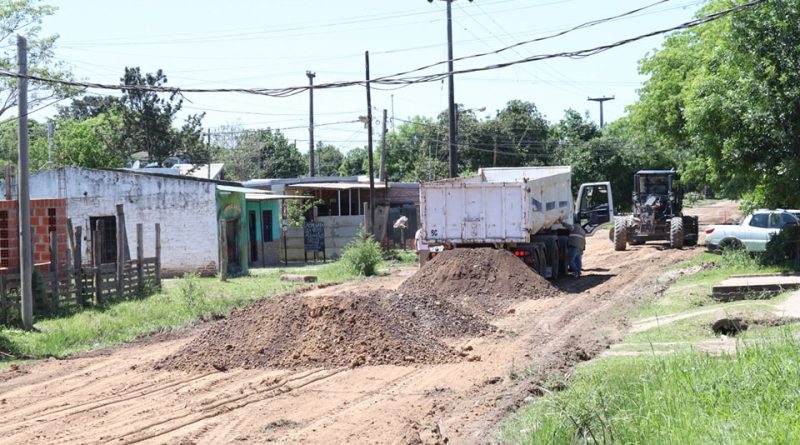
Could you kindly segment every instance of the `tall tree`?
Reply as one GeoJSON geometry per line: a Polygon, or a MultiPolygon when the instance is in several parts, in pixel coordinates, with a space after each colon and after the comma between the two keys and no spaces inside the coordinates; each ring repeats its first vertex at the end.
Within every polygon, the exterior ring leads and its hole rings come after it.
{"type": "MultiPolygon", "coordinates": [[[[665,41],[662,49],[643,60],[640,70],[651,77],[642,89],[639,102],[631,108],[631,122],[638,133],[658,146],[675,151],[688,174],[730,196],[744,196],[751,206],[800,206],[800,132],[800,26],[800,4],[797,0],[768,1],[719,20],[673,35],[665,41]]],[[[738,0],[713,0],[700,11],[699,16],[744,2],[738,0]]]]}
{"type": "Polygon", "coordinates": [[[365,166],[367,159],[367,153],[366,149],[359,147],[351,149],[345,154],[338,171],[340,176],[352,176],[363,175],[367,173],[365,166]]]}
{"type": "MultiPolygon", "coordinates": [[[[146,152],[150,160],[160,163],[171,157],[194,163],[206,163],[210,156],[199,132],[203,115],[190,115],[180,130],[174,129],[172,125],[176,115],[182,108],[182,100],[174,93],[169,94],[167,98],[162,97],[162,93],[158,93],[141,89],[132,88],[123,90],[120,107],[122,118],[123,143],[128,153],[146,152]]],[[[122,83],[127,86],[137,86],[160,87],[167,83],[167,77],[161,69],[153,73],[142,74],[139,67],[132,68],[126,67],[122,83]]]]}
{"type": "MultiPolygon", "coordinates": [[[[44,5],[35,0],[1,0],[0,5],[0,53],[0,67],[5,70],[16,70],[17,66],[16,44],[15,40],[18,33],[26,35],[28,40],[28,71],[30,75],[53,79],[72,79],[71,75],[64,63],[55,59],[53,49],[58,35],[40,36],[42,20],[56,11],[55,7],[44,5]]],[[[75,93],[75,88],[44,82],[30,81],[28,89],[29,96],[28,103],[32,109],[51,100],[67,97],[75,93]]],[[[17,105],[18,95],[16,78],[10,77],[0,77],[0,116],[17,105]]]]}

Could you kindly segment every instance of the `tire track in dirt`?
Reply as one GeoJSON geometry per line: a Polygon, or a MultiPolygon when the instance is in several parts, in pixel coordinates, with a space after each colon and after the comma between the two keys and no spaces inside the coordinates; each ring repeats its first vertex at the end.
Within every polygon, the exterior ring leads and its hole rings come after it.
{"type": "Polygon", "coordinates": [[[255,403],[262,402],[266,400],[304,387],[331,377],[345,370],[343,367],[339,369],[327,370],[320,369],[307,372],[302,376],[277,382],[271,386],[257,391],[253,393],[227,399],[202,409],[205,413],[192,416],[193,412],[171,417],[154,423],[143,425],[137,425],[138,432],[126,433],[116,436],[111,442],[123,445],[135,444],[169,434],[207,419],[227,414],[255,403]],[[145,434],[140,436],[141,433],[182,419],[188,419],[174,425],[170,425],[164,429],[145,434]],[[289,386],[289,382],[300,381],[302,382],[293,386],[289,386]]]}

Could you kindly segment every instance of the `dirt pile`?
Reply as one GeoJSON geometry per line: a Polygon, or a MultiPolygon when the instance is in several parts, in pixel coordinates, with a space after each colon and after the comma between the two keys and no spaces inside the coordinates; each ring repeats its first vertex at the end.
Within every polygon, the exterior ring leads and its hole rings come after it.
{"type": "Polygon", "coordinates": [[[214,324],[176,353],[160,361],[156,368],[179,370],[225,370],[233,368],[291,368],[352,366],[394,364],[398,365],[447,363],[465,358],[465,353],[449,347],[443,340],[447,338],[482,335],[496,330],[488,321],[487,313],[495,313],[518,299],[554,296],[558,291],[509,252],[490,249],[460,249],[442,253],[403,284],[398,291],[379,290],[365,293],[310,297],[301,294],[260,301],[214,324]]]}
{"type": "Polygon", "coordinates": [[[477,249],[456,249],[444,251],[431,260],[418,272],[407,280],[400,286],[399,291],[407,294],[435,296],[465,306],[476,306],[491,313],[506,307],[516,300],[530,298],[538,299],[555,296],[560,291],[508,251],[486,248],[477,249]]]}
{"type": "Polygon", "coordinates": [[[343,295],[320,297],[291,296],[258,302],[216,323],[175,354],[164,359],[155,366],[160,369],[193,370],[276,367],[281,368],[328,367],[391,364],[427,364],[451,362],[460,359],[459,353],[443,343],[440,338],[480,334],[494,329],[484,319],[465,313],[456,306],[438,300],[385,291],[377,291],[364,295],[343,295]]]}

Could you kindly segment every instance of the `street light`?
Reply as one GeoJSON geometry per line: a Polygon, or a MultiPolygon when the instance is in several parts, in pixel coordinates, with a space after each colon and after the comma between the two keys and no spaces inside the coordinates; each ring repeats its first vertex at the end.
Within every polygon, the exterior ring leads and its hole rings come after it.
{"type": "MultiPolygon", "coordinates": [[[[454,95],[453,70],[452,24],[451,3],[455,0],[444,0],[447,4],[446,8],[447,14],[447,28],[448,50],[448,87],[449,105],[448,109],[449,115],[449,128],[448,132],[449,140],[450,178],[454,178],[458,176],[457,165],[457,138],[456,111],[454,95]]],[[[434,0],[428,0],[430,4],[434,0]]],[[[474,0],[468,0],[471,2],[474,0]]]]}

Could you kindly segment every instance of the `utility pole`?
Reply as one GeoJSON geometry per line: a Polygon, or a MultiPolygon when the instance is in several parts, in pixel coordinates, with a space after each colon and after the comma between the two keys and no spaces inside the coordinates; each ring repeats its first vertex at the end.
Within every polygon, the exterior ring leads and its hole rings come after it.
{"type": "Polygon", "coordinates": [[[315,176],[314,147],[314,114],[313,107],[314,103],[313,98],[313,80],[316,74],[310,71],[305,71],[309,81],[310,104],[309,109],[309,174],[311,177],[315,176]]]}
{"type": "Polygon", "coordinates": [[[381,155],[379,173],[379,180],[386,181],[386,146],[387,124],[387,110],[383,108],[382,134],[381,147],[381,155]]]}
{"type": "MultiPolygon", "coordinates": [[[[211,131],[209,127],[207,134],[207,148],[209,155],[211,152],[211,131]]],[[[209,158],[207,165],[207,178],[211,180],[211,159],[209,158]]]]}
{"type": "MultiPolygon", "coordinates": [[[[453,57],[452,30],[452,20],[451,3],[455,0],[444,0],[447,4],[446,8],[447,16],[448,63],[448,104],[449,125],[448,130],[449,144],[450,178],[454,178],[458,176],[457,165],[458,158],[457,147],[457,118],[454,94],[453,57]]],[[[428,0],[430,4],[434,0],[428,0]]]]}
{"type": "Polygon", "coordinates": [[[370,231],[373,236],[375,235],[375,200],[374,177],[373,141],[372,110],[369,60],[369,52],[365,50],[366,74],[367,113],[368,127],[368,163],[369,183],[370,231]]]}
{"type": "Polygon", "coordinates": [[[17,35],[18,66],[19,74],[18,81],[18,139],[19,143],[18,164],[18,188],[19,226],[20,269],[21,289],[21,312],[23,327],[30,331],[33,327],[33,318],[32,269],[33,265],[32,256],[32,239],[30,214],[29,176],[28,153],[28,104],[27,95],[28,91],[27,70],[27,41],[23,36],[17,35]]]}
{"type": "Polygon", "coordinates": [[[600,110],[600,128],[602,129],[604,126],[603,108],[603,104],[605,101],[614,100],[615,98],[614,96],[608,97],[602,97],[594,98],[588,97],[586,100],[599,102],[600,110]]]}
{"type": "Polygon", "coordinates": [[[392,129],[394,132],[395,128],[395,117],[394,100],[394,96],[392,93],[391,98],[391,110],[392,122],[391,120],[392,125],[392,129]]]}
{"type": "Polygon", "coordinates": [[[52,148],[52,144],[55,128],[55,122],[52,120],[48,120],[47,134],[48,142],[48,158],[47,162],[48,168],[52,165],[52,160],[51,156],[52,148]]]}

